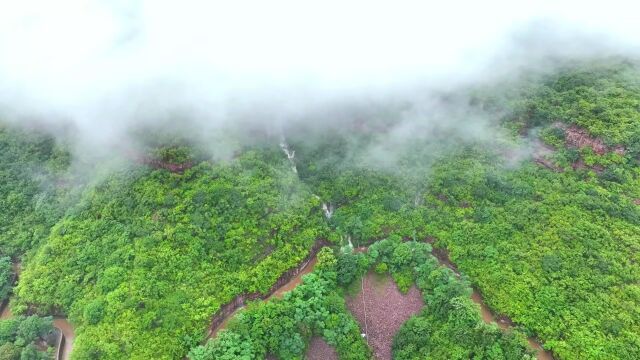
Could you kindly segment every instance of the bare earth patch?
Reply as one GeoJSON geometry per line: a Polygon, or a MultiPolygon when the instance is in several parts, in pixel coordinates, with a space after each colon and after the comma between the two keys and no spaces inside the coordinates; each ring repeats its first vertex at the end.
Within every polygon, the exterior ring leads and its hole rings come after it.
{"type": "Polygon", "coordinates": [[[568,125],[556,121],[552,126],[559,128],[565,131],[565,142],[570,146],[579,148],[590,147],[597,155],[603,155],[609,152],[614,152],[620,155],[624,155],[626,153],[626,149],[621,145],[612,146],[607,146],[602,139],[591,136],[587,130],[576,125],[568,125]]]}
{"type": "Polygon", "coordinates": [[[327,343],[322,338],[318,336],[314,336],[311,340],[308,347],[306,355],[306,360],[338,360],[338,356],[337,353],[333,347],[327,343]]]}
{"type": "Polygon", "coordinates": [[[393,280],[388,276],[381,279],[371,272],[364,277],[363,289],[355,296],[351,296],[346,299],[347,306],[359,323],[363,332],[367,332],[368,345],[372,348],[375,358],[384,360],[391,359],[393,338],[405,321],[420,311],[424,304],[419,290],[413,285],[406,295],[401,294],[393,280]]]}

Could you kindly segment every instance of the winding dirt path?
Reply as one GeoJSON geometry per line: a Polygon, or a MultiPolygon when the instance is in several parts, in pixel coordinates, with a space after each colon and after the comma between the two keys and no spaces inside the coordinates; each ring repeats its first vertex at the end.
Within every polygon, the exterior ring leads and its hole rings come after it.
{"type": "MultiPolygon", "coordinates": [[[[480,306],[481,314],[483,321],[488,324],[497,324],[500,329],[506,330],[514,326],[513,322],[508,318],[503,316],[497,317],[485,303],[481,294],[474,287],[471,299],[480,306]]],[[[529,344],[536,352],[536,358],[539,360],[555,360],[551,352],[543,348],[541,343],[535,337],[529,337],[527,340],[529,344]]],[[[440,263],[450,269],[459,277],[460,275],[456,265],[450,260],[448,253],[445,249],[439,249],[433,248],[432,253],[440,263]]]]}
{"type": "MultiPolygon", "coordinates": [[[[67,319],[63,317],[54,317],[53,322],[53,327],[59,330],[62,335],[61,340],[58,342],[56,350],[56,360],[69,360],[73,347],[73,343],[75,339],[75,334],[73,326],[69,323],[67,319]]],[[[0,314],[0,320],[6,320],[12,318],[13,315],[7,303],[3,308],[0,314]]]]}
{"type": "MultiPolygon", "coordinates": [[[[358,295],[347,300],[347,306],[362,325],[371,323],[380,324],[381,333],[376,335],[370,330],[369,339],[372,343],[376,357],[383,359],[391,358],[387,348],[385,333],[391,333],[391,340],[399,328],[394,331],[389,331],[397,326],[396,322],[400,325],[413,314],[419,312],[423,305],[419,291],[413,286],[405,297],[399,292],[393,281],[382,284],[370,273],[363,279],[363,288],[365,292],[384,296],[363,297],[362,290],[358,295]],[[366,304],[368,309],[379,309],[366,316],[375,318],[367,318],[365,322],[363,307],[356,304],[366,304]],[[396,321],[394,319],[405,319],[401,322],[396,321]],[[381,315],[376,320],[375,313],[381,315]],[[394,287],[394,291],[388,287],[394,287]],[[399,313],[398,309],[404,309],[399,313]],[[413,292],[417,292],[417,297],[413,292]],[[416,307],[419,302],[420,306],[416,307]],[[379,299],[380,303],[376,303],[379,299]]],[[[285,283],[273,289],[268,296],[261,298],[267,300],[274,297],[281,298],[284,293],[292,290],[301,283],[304,275],[313,271],[317,261],[316,255],[321,246],[313,249],[308,259],[297,269],[293,269],[296,274],[285,283]]],[[[225,305],[214,317],[213,323],[216,324],[216,315],[219,319],[216,326],[212,326],[206,340],[215,337],[218,332],[226,327],[230,319],[243,308],[245,299],[254,300],[262,297],[249,295],[245,296],[239,296],[232,302],[225,305]]],[[[484,301],[481,294],[474,287],[471,299],[480,306],[481,316],[484,322],[488,324],[496,323],[500,329],[506,330],[515,326],[511,320],[503,316],[497,317],[484,301]]],[[[446,250],[433,248],[432,254],[440,263],[453,271],[455,275],[459,277],[460,273],[455,264],[450,259],[446,250]]],[[[533,337],[528,337],[528,343],[537,352],[535,357],[539,360],[555,360],[551,352],[544,349],[539,341],[533,337]]],[[[357,252],[366,252],[368,247],[360,247],[353,250],[357,252]]],[[[315,344],[320,350],[324,348],[321,344],[315,344]]],[[[286,278],[288,274],[284,274],[282,278],[286,278]]]]}
{"type": "MultiPolygon", "coordinates": [[[[56,345],[56,360],[69,360],[75,338],[75,334],[73,326],[69,323],[67,319],[63,317],[54,317],[53,323],[53,327],[59,330],[62,335],[59,341],[56,345]]],[[[13,316],[9,306],[9,299],[6,299],[0,306],[1,307],[0,316],[0,320],[6,320],[12,318],[13,316]]],[[[19,278],[22,268],[22,264],[18,262],[13,264],[14,276],[12,283],[15,285],[19,278]]]]}
{"type": "Polygon", "coordinates": [[[8,305],[8,300],[7,300],[1,304],[2,308],[2,309],[0,313],[0,320],[4,320],[9,319],[12,317],[12,314],[8,305]]]}
{"type": "Polygon", "coordinates": [[[70,357],[73,348],[73,344],[75,339],[75,334],[73,326],[70,324],[66,318],[56,317],[53,322],[53,326],[60,330],[63,335],[61,345],[58,349],[56,353],[56,360],[68,360],[70,357]]]}
{"type": "Polygon", "coordinates": [[[294,289],[302,283],[302,278],[303,276],[312,272],[317,264],[317,256],[313,256],[309,261],[301,270],[301,271],[288,282],[276,290],[273,294],[269,296],[266,300],[273,298],[282,298],[286,292],[288,292],[294,289]]]}
{"type": "Polygon", "coordinates": [[[205,342],[209,339],[215,337],[220,330],[226,328],[230,319],[244,307],[246,301],[259,300],[267,300],[274,297],[281,298],[287,292],[293,289],[301,283],[303,276],[313,271],[317,263],[317,253],[325,246],[329,244],[326,240],[320,240],[315,243],[306,259],[298,266],[282,274],[276,282],[266,294],[255,293],[238,295],[230,302],[222,306],[213,316],[205,342]]]}

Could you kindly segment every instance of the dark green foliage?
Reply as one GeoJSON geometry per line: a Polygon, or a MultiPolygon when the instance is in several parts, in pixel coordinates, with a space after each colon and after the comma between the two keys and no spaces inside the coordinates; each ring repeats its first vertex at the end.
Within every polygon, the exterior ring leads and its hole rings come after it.
{"type": "MultiPolygon", "coordinates": [[[[50,137],[0,127],[0,296],[10,292],[11,261],[24,260],[15,314],[34,307],[41,313],[64,311],[78,327],[74,355],[78,359],[110,358],[147,359],[182,358],[191,347],[193,357],[255,357],[271,352],[287,358],[301,355],[311,334],[320,334],[354,358],[368,353],[353,336],[352,322],[334,288],[349,284],[367,269],[390,274],[404,291],[415,281],[429,304],[422,313],[408,322],[395,340],[397,358],[465,358],[512,359],[522,355],[520,335],[500,332],[479,322],[468,284],[436,265],[434,259],[403,240],[435,239],[435,245],[448,249],[453,261],[482,292],[489,305],[538,338],[560,359],[640,359],[640,321],[637,310],[640,299],[640,212],[637,205],[640,201],[640,72],[633,62],[583,63],[506,85],[501,89],[479,89],[473,100],[477,110],[495,111],[517,144],[519,134],[537,138],[554,148],[549,157],[562,173],[526,161],[504,167],[503,143],[462,141],[415,136],[393,150],[376,148],[394,122],[385,113],[360,126],[287,134],[299,172],[297,178],[277,147],[255,148],[227,164],[200,164],[180,175],[139,169],[113,174],[85,191],[77,205],[69,194],[68,176],[69,154],[50,137]],[[390,238],[373,246],[368,255],[322,253],[319,271],[335,274],[331,281],[311,275],[296,296],[246,310],[257,317],[238,319],[238,332],[224,332],[208,346],[194,348],[202,339],[211,314],[239,293],[267,290],[284,271],[299,264],[314,241],[321,238],[357,247],[390,238]],[[596,154],[592,149],[567,147],[567,138],[555,122],[579,126],[611,147],[621,144],[625,151],[596,154]],[[335,209],[330,219],[323,218],[322,201],[335,209]],[[313,305],[328,311],[321,316],[308,309],[313,305]],[[240,326],[257,323],[261,334],[240,326]],[[345,331],[346,344],[340,345],[340,331],[345,331]],[[295,309],[301,311],[305,319],[296,319],[295,309]]],[[[156,157],[168,162],[198,162],[202,157],[183,141],[169,142],[150,136],[156,157]]],[[[0,356],[31,356],[32,349],[12,343],[19,326],[0,321],[0,356]]]]}
{"type": "Polygon", "coordinates": [[[153,153],[156,158],[164,162],[180,164],[189,162],[193,160],[192,150],[185,146],[171,146],[169,147],[160,147],[154,150],[153,153]]]}
{"type": "Polygon", "coordinates": [[[50,359],[52,355],[53,345],[50,341],[54,330],[52,324],[52,318],[48,317],[28,316],[29,317],[19,316],[6,320],[0,320],[0,352],[0,359],[25,360],[50,359]],[[42,350],[40,344],[47,344],[42,350]]]}
{"type": "Polygon", "coordinates": [[[354,319],[347,311],[343,300],[336,291],[338,285],[336,268],[340,263],[326,247],[318,256],[318,265],[313,273],[305,276],[303,283],[290,292],[285,294],[283,299],[275,299],[250,306],[235,317],[227,329],[221,331],[215,339],[209,341],[206,345],[194,348],[189,354],[191,360],[234,359],[262,359],[268,354],[276,355],[280,359],[298,359],[303,357],[310,337],[315,334],[323,337],[330,345],[334,346],[342,359],[370,359],[370,352],[360,334],[360,330],[354,319]]]}
{"type": "Polygon", "coordinates": [[[555,173],[528,165],[513,171],[502,171],[493,166],[474,168],[474,176],[469,176],[469,157],[456,157],[435,169],[432,188],[433,195],[446,191],[452,199],[468,201],[472,206],[463,209],[433,201],[435,207],[429,218],[434,220],[434,232],[450,251],[453,261],[478,285],[490,306],[499,312],[507,314],[515,321],[535,333],[561,359],[598,358],[623,359],[640,357],[637,334],[640,333],[640,320],[629,315],[629,306],[637,301],[638,288],[635,284],[640,278],[640,269],[633,259],[640,245],[638,229],[638,209],[632,200],[639,197],[636,171],[627,167],[620,169],[627,176],[622,184],[594,179],[584,181],[580,172],[555,173]],[[504,197],[489,180],[496,173],[503,173],[502,181],[513,186],[526,183],[530,190],[504,197]],[[443,188],[438,179],[459,176],[465,173],[468,181],[443,188]],[[474,194],[468,198],[465,193],[474,194]]]}
{"type": "Polygon", "coordinates": [[[341,359],[368,359],[370,354],[353,319],[346,311],[335,276],[340,276],[341,259],[364,258],[364,263],[373,264],[378,261],[388,261],[396,265],[394,274],[408,274],[410,285],[416,279],[427,304],[419,316],[411,318],[403,327],[394,342],[394,359],[420,359],[428,357],[439,359],[464,359],[475,355],[488,359],[527,359],[532,357],[528,352],[524,335],[518,332],[502,333],[495,325],[491,326],[482,323],[478,308],[469,297],[471,291],[469,284],[456,278],[450,270],[438,266],[437,262],[429,253],[431,248],[428,244],[413,242],[403,243],[397,237],[374,243],[366,254],[340,253],[336,262],[326,254],[314,272],[304,278],[304,283],[285,295],[282,300],[277,299],[253,305],[236,316],[227,329],[222,331],[205,345],[194,348],[189,355],[192,360],[227,359],[243,358],[250,359],[260,359],[271,353],[281,359],[300,358],[304,356],[305,344],[313,334],[322,336],[327,342],[335,347],[341,359]]]}
{"type": "Polygon", "coordinates": [[[54,227],[51,236],[22,274],[17,291],[20,300],[14,308],[18,312],[28,304],[35,304],[41,313],[63,308],[77,328],[73,355],[79,359],[90,358],[97,353],[106,358],[146,359],[174,358],[183,356],[192,345],[202,339],[211,315],[238,294],[249,292],[266,292],[283,272],[300,264],[314,242],[322,237],[326,230],[318,201],[296,181],[284,158],[271,165],[251,151],[234,162],[223,165],[200,164],[180,175],[161,170],[116,174],[85,194],[81,203],[69,211],[67,216],[54,227]]]}
{"type": "Polygon", "coordinates": [[[322,200],[333,206],[335,210],[329,222],[333,229],[331,236],[337,240],[345,241],[349,237],[355,246],[365,245],[393,233],[408,237],[414,235],[413,228],[422,228],[422,222],[413,211],[413,196],[404,180],[391,175],[382,169],[374,169],[369,165],[377,162],[373,159],[368,159],[367,148],[378,140],[371,134],[354,134],[346,138],[344,132],[328,131],[316,137],[324,141],[309,141],[303,136],[297,140],[298,133],[292,135],[301,180],[308,184],[322,200]]]}
{"type": "Polygon", "coordinates": [[[12,265],[10,257],[6,256],[4,257],[0,257],[0,302],[4,301],[8,296],[10,292],[12,287],[13,273],[12,265]]]}
{"type": "Polygon", "coordinates": [[[340,285],[347,285],[351,283],[359,273],[358,260],[358,256],[349,252],[350,253],[340,253],[337,259],[337,273],[338,275],[337,280],[340,285]]]}
{"type": "Polygon", "coordinates": [[[16,338],[15,343],[22,346],[34,342],[37,338],[42,338],[52,331],[52,318],[50,317],[43,318],[36,316],[30,316],[18,319],[18,326],[16,332],[16,338]]]}
{"type": "Polygon", "coordinates": [[[28,133],[6,127],[0,124],[0,210],[0,255],[16,257],[40,244],[47,236],[51,227],[62,215],[65,209],[60,206],[68,191],[64,184],[63,174],[69,163],[69,154],[56,144],[52,137],[36,133],[28,133]]]}
{"type": "Polygon", "coordinates": [[[39,351],[35,344],[30,344],[23,348],[20,354],[20,360],[47,360],[51,359],[52,353],[39,351]]]}

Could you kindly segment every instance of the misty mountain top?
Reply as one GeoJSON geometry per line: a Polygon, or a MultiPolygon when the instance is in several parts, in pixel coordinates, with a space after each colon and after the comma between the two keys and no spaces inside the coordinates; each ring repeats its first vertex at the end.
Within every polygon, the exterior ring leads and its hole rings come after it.
{"type": "MultiPolygon", "coordinates": [[[[468,117],[466,106],[452,110],[440,94],[454,94],[458,105],[467,101],[459,95],[470,86],[554,71],[564,61],[638,55],[638,29],[623,3],[603,6],[574,1],[558,4],[554,2],[529,2],[517,5],[507,1],[491,1],[475,4],[426,4],[417,1],[385,2],[325,2],[321,5],[306,5],[291,1],[276,1],[263,4],[240,2],[217,4],[199,1],[126,1],[70,0],[50,4],[30,0],[8,4],[0,16],[0,119],[22,126],[33,124],[57,135],[66,134],[76,154],[103,156],[123,147],[139,147],[141,140],[137,133],[162,132],[180,133],[197,141],[210,142],[211,138],[226,139],[228,133],[239,134],[239,142],[253,141],[255,131],[278,135],[292,123],[327,124],[338,126],[346,121],[357,124],[346,128],[375,127],[376,118],[421,118],[430,127],[448,122],[442,118],[468,117]]],[[[455,118],[448,127],[484,133],[485,121],[465,121],[462,126],[455,118]]],[[[225,151],[219,158],[231,157],[234,151],[225,151]]]]}

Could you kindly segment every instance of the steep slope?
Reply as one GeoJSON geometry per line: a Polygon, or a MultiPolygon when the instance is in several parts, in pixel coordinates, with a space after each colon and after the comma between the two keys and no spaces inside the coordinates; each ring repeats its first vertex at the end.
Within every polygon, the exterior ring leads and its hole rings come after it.
{"type": "Polygon", "coordinates": [[[280,274],[294,266],[304,257],[315,240],[324,236],[325,227],[317,199],[304,189],[279,158],[271,165],[268,158],[251,152],[226,165],[200,164],[180,175],[162,170],[115,174],[106,182],[85,194],[80,204],[55,226],[47,243],[25,269],[17,291],[20,304],[36,306],[39,312],[65,312],[77,327],[73,358],[144,359],[166,359],[184,356],[189,347],[202,340],[210,317],[218,307],[240,293],[267,290],[280,274]]]}

